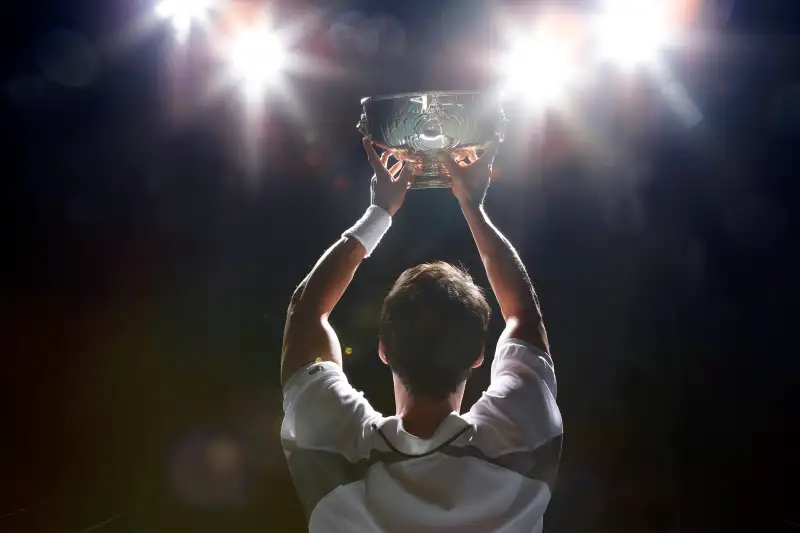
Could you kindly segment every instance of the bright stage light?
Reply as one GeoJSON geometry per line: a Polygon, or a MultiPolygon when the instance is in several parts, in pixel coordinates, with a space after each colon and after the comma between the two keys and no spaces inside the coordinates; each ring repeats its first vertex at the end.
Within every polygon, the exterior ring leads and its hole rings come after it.
{"type": "Polygon", "coordinates": [[[542,34],[528,39],[521,38],[517,40],[501,63],[504,77],[503,92],[510,98],[523,98],[539,106],[545,107],[556,103],[565,96],[566,91],[575,79],[576,68],[566,43],[552,35],[542,34]]]}
{"type": "Polygon", "coordinates": [[[162,0],[155,8],[156,15],[166,20],[169,20],[178,34],[184,36],[188,33],[193,23],[205,19],[214,3],[214,0],[162,0]]]}
{"type": "Polygon", "coordinates": [[[246,95],[255,97],[262,93],[276,77],[286,64],[287,56],[286,48],[278,35],[270,30],[266,25],[240,29],[234,38],[230,47],[228,60],[230,64],[231,73],[237,82],[241,84],[246,95]]]}
{"type": "Polygon", "coordinates": [[[663,49],[673,41],[675,32],[673,10],[670,9],[674,3],[667,0],[605,0],[599,19],[598,30],[602,56],[606,59],[611,60],[625,67],[632,67],[655,60],[663,49]]]}

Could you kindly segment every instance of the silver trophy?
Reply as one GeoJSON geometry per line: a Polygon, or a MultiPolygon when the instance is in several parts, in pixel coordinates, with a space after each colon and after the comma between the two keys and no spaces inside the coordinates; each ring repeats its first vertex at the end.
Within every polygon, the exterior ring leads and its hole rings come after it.
{"type": "Polygon", "coordinates": [[[437,159],[439,153],[446,152],[462,160],[470,151],[483,149],[497,137],[502,142],[506,121],[499,98],[482,93],[460,92],[421,92],[363,98],[361,102],[363,110],[358,126],[359,131],[379,147],[392,151],[396,158],[414,165],[412,188],[442,188],[452,186],[448,171],[437,159]]]}

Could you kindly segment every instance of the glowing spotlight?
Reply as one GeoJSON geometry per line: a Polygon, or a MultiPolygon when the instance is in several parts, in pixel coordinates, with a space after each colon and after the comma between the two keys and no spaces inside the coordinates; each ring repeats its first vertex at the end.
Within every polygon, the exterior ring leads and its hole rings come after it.
{"type": "Polygon", "coordinates": [[[277,34],[271,31],[265,25],[241,29],[234,38],[230,50],[228,60],[230,64],[232,74],[236,81],[241,84],[246,95],[255,97],[262,93],[284,67],[287,59],[287,52],[283,43],[277,34]]]}
{"type": "Polygon", "coordinates": [[[674,3],[667,0],[605,0],[599,20],[598,29],[601,51],[604,59],[609,59],[624,67],[631,67],[655,61],[663,49],[674,41],[676,35],[674,3]]]}
{"type": "Polygon", "coordinates": [[[190,30],[193,23],[204,20],[207,16],[214,3],[214,0],[162,0],[155,8],[156,15],[163,19],[170,21],[179,37],[187,35],[190,30]]]}
{"type": "Polygon", "coordinates": [[[515,42],[506,56],[501,62],[504,77],[503,92],[511,98],[522,97],[539,106],[545,107],[556,103],[565,96],[566,91],[575,79],[576,67],[567,45],[555,36],[546,34],[541,34],[529,39],[521,38],[515,42]]]}

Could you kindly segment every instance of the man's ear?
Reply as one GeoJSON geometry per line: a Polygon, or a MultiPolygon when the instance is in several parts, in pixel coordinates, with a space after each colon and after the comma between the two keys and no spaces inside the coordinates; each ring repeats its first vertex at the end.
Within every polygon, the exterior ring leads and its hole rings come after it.
{"type": "Polygon", "coordinates": [[[481,350],[481,352],[479,356],[473,364],[472,367],[473,369],[476,368],[480,367],[484,361],[485,347],[481,350]]]}
{"type": "Polygon", "coordinates": [[[381,360],[384,364],[388,365],[388,362],[385,355],[385,350],[383,341],[379,338],[379,356],[381,360]]]}

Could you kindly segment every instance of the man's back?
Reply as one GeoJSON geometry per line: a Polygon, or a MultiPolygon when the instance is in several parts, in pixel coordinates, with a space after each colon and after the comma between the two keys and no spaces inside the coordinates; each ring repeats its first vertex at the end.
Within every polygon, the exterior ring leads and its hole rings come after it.
{"type": "Polygon", "coordinates": [[[302,369],[286,383],[282,437],[290,469],[307,515],[310,532],[485,532],[539,532],[557,470],[561,447],[562,421],[556,402],[556,381],[549,355],[523,342],[512,339],[499,344],[492,366],[492,384],[467,414],[450,413],[432,438],[423,440],[404,431],[400,417],[381,417],[349,383],[341,369],[333,363],[318,363],[302,369]]]}

